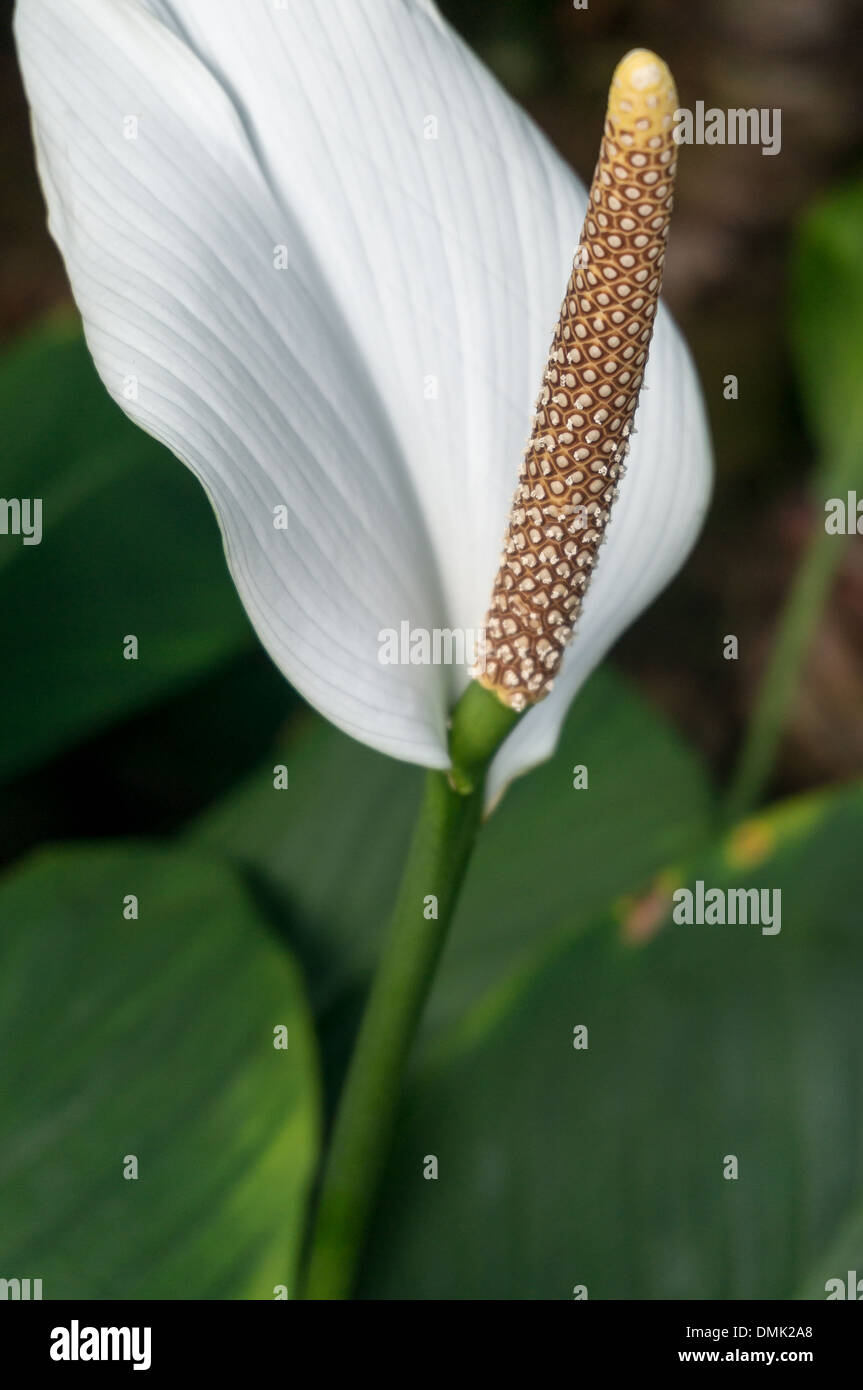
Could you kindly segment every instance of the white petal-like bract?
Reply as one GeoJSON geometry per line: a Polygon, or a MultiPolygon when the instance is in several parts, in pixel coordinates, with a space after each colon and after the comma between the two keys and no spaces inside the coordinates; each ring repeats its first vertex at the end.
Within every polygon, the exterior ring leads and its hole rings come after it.
{"type": "MultiPolygon", "coordinates": [[[[284,674],[333,723],[383,752],[429,766],[446,766],[446,714],[468,678],[464,667],[381,663],[378,634],[387,629],[475,631],[483,621],[530,418],[584,212],[585,192],[537,129],[425,0],[17,0],[16,31],[53,235],[61,248],[98,371],[121,408],[194,470],[215,506],[235,584],[260,638],[284,674]]],[[[527,715],[496,758],[489,791],[493,798],[514,775],[550,754],[572,696],[615,639],[673,575],[695,538],[709,492],[710,453],[695,374],[668,315],[659,315],[628,471],[575,638],[552,696],[527,715]]]]}

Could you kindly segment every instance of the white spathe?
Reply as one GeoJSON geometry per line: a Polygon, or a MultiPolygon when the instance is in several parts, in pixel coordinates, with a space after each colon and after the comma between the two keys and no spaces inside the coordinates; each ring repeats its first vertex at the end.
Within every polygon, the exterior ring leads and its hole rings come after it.
{"type": "MultiPolygon", "coordinates": [[[[198,476],[216,510],[233,579],[259,636],[277,665],[313,705],[347,733],[391,755],[435,768],[447,766],[446,719],[468,673],[447,667],[380,664],[378,633],[390,627],[477,630],[483,623],[517,474],[584,211],[586,192],[541,134],[426,0],[17,0],[16,32],[53,236],[62,251],[95,362],[106,387],[130,417],[169,447],[198,476]],[[288,507],[288,530],[273,524],[279,507],[288,507]]],[[[710,496],[710,449],[698,385],[681,337],[665,312],[659,313],[629,465],[577,632],[551,697],[527,714],[496,757],[489,781],[490,802],[515,775],[551,754],[572,697],[615,640],[679,569],[698,532],[710,496]]]]}

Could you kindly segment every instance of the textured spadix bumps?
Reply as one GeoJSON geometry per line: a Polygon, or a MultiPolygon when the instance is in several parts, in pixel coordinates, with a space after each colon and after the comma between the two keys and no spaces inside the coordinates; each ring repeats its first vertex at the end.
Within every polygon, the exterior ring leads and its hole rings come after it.
{"type": "Polygon", "coordinates": [[[612,80],[601,149],[590,192],[586,216],[553,342],[513,505],[487,620],[484,665],[476,677],[517,711],[547,695],[573,630],[622,477],[658,302],[673,193],[676,148],[670,131],[678,97],[668,67],[650,51],[634,50],[620,62],[612,80]]]}

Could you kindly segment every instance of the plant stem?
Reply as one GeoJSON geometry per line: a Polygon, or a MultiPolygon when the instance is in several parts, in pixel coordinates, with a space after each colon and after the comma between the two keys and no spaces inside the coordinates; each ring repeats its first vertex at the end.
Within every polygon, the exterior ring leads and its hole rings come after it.
{"type": "MultiPolygon", "coordinates": [[[[759,689],[754,710],[748,726],[742,751],[726,797],[723,818],[730,824],[748,814],[758,802],[769,779],[794,700],[803,666],[845,549],[842,537],[827,532],[819,522],[796,575],[771,650],[767,668],[759,689]]],[[[855,451],[849,451],[827,474],[826,496],[842,496],[851,485],[859,465],[855,451]]]]}
{"type": "Polygon", "coordinates": [[[336,1114],[312,1236],[303,1297],[314,1301],[349,1298],[391,1134],[405,1065],[437,965],[482,816],[484,773],[493,752],[517,718],[480,687],[471,685],[454,713],[452,733],[453,773],[428,772],[423,799],[388,932],[336,1114]]]}

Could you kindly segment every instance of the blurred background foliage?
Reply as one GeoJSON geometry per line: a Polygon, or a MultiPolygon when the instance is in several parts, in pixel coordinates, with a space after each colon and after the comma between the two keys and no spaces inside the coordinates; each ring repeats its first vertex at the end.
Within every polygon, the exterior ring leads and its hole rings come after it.
{"type": "MultiPolygon", "coordinates": [[[[593,1297],[822,1297],[824,1278],[863,1266],[863,1068],[859,1024],[863,715],[863,538],[824,538],[823,498],[863,487],[863,275],[859,7],[848,0],[602,0],[576,12],[568,0],[444,0],[443,9],[583,176],[590,178],[609,75],[625,48],[646,43],[670,61],[684,105],[781,107],[782,152],[772,159],[751,146],[684,149],[665,292],[699,364],[717,449],[717,496],[704,537],[681,577],[623,641],[574,706],[557,757],[509,792],[481,840],[423,1027],[360,1291],[365,1297],[566,1298],[583,1282],[593,1297]],[[782,935],[666,928],[671,888],[694,878],[783,889],[782,935]],[[722,818],[721,791],[731,781],[740,811],[762,793],[772,805],[741,825],[722,818]],[[742,1181],[721,1181],[723,1155],[740,1154],[742,1181]],[[590,767],[590,793],[572,791],[575,763],[590,767]],[[590,1051],[573,1051],[572,1028],[590,1025],[590,1051]],[[722,660],[724,634],[739,637],[740,660],[722,660]],[[441,1161],[439,1182],[421,1180],[427,1153],[441,1161]],[[725,375],[739,377],[739,400],[723,399],[725,375]]],[[[232,589],[204,494],[179,465],[123,419],[98,384],[80,337],[59,258],[47,237],[11,42],[3,30],[0,136],[7,194],[0,219],[2,495],[44,497],[43,545],[0,547],[0,818],[0,1045],[7,1060],[0,1086],[0,1276],[44,1277],[47,1297],[265,1297],[294,1279],[320,1133],[344,1068],[418,795],[420,773],[352,743],[308,710],[261,653],[232,589]],[[119,1180],[124,1154],[142,1155],[138,1183],[119,1180]],[[138,634],[141,660],[121,660],[122,637],[138,634]],[[273,791],[273,764],[289,766],[290,790],[273,791]],[[285,1057],[271,1046],[277,1024],[291,1032],[285,1057]],[[122,914],[129,893],[139,897],[140,926],[122,914]]]]}

